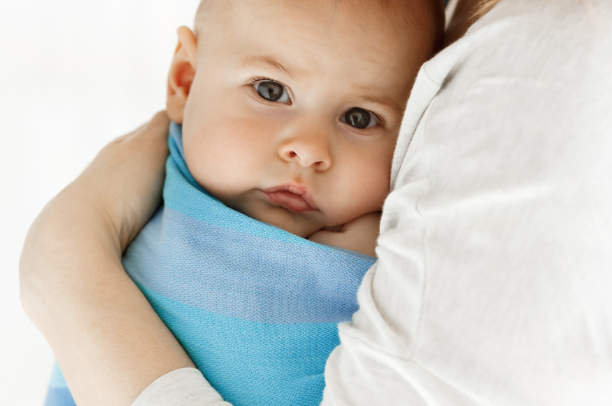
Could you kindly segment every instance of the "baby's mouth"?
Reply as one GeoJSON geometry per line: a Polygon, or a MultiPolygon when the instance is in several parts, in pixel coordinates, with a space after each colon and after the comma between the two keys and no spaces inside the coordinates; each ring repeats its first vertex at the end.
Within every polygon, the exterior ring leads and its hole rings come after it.
{"type": "Polygon", "coordinates": [[[316,206],[309,194],[306,188],[299,186],[290,184],[286,184],[266,189],[263,192],[271,203],[283,207],[290,211],[299,213],[317,210],[316,206]]]}

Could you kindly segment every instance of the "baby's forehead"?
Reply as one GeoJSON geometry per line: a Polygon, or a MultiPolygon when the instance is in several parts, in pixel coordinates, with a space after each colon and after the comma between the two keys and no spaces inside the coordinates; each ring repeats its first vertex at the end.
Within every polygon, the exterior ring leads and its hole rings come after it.
{"type": "Polygon", "coordinates": [[[324,8],[333,10],[333,13],[345,13],[369,15],[375,13],[383,18],[369,20],[368,30],[374,29],[378,26],[385,26],[393,22],[401,21],[410,26],[429,31],[442,31],[442,10],[440,1],[432,0],[310,0],[306,1],[300,0],[201,0],[197,10],[194,25],[196,33],[201,30],[209,19],[218,19],[224,16],[231,16],[232,12],[241,7],[267,7],[288,9],[293,8],[324,8]]]}
{"type": "Polygon", "coordinates": [[[412,84],[412,79],[421,63],[431,56],[433,36],[418,30],[423,24],[413,23],[420,18],[405,4],[431,0],[205,0],[198,11],[202,14],[200,22],[201,37],[197,44],[203,59],[221,66],[221,61],[234,61],[251,56],[273,56],[293,78],[315,78],[344,84],[344,88],[356,89],[367,88],[362,93],[370,93],[371,87],[378,87],[383,92],[394,93],[394,89],[404,89],[412,84]]]}

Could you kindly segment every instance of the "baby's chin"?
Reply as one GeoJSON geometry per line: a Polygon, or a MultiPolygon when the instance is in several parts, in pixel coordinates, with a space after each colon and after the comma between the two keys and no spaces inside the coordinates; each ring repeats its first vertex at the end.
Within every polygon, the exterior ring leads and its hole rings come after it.
{"type": "Polygon", "coordinates": [[[281,213],[267,213],[268,215],[264,217],[254,218],[296,235],[303,238],[307,238],[316,232],[324,228],[324,226],[318,223],[302,217],[298,214],[288,212],[284,209],[278,208],[281,213]]]}
{"type": "Polygon", "coordinates": [[[244,213],[260,221],[271,225],[303,238],[307,238],[311,235],[325,227],[325,225],[315,219],[316,215],[311,214],[295,213],[291,212],[283,208],[277,207],[270,207],[265,210],[258,210],[250,213],[246,211],[244,213]]]}

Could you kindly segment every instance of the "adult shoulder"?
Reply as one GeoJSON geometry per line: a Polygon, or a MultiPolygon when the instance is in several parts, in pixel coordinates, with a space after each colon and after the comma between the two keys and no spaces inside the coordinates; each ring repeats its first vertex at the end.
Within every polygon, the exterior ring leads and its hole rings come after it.
{"type": "Polygon", "coordinates": [[[608,405],[612,400],[612,351],[607,343],[612,325],[612,304],[607,287],[612,284],[612,186],[608,180],[612,171],[612,117],[609,113],[612,84],[611,3],[606,0],[502,0],[461,38],[423,66],[409,100],[394,159],[393,190],[385,202],[377,250],[378,262],[368,273],[359,291],[359,309],[350,324],[340,326],[341,346],[333,352],[326,373],[326,404],[366,404],[373,399],[385,399],[385,404],[520,405],[608,405]]]}

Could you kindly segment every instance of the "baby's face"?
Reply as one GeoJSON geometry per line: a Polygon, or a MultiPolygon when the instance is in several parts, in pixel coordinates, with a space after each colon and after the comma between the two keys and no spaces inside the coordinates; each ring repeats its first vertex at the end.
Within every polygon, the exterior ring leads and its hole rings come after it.
{"type": "Polygon", "coordinates": [[[386,11],[377,2],[316,0],[302,1],[253,0],[229,2],[212,8],[198,39],[198,53],[195,75],[183,115],[183,139],[186,162],[195,179],[213,195],[229,206],[252,217],[304,237],[324,228],[344,224],[364,214],[380,210],[389,189],[390,165],[404,106],[418,68],[427,55],[430,45],[419,44],[423,37],[405,18],[386,11]]]}

